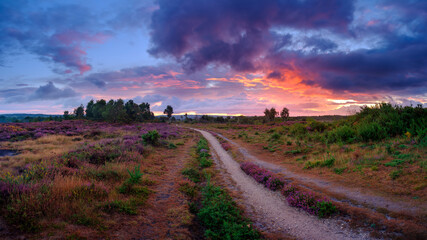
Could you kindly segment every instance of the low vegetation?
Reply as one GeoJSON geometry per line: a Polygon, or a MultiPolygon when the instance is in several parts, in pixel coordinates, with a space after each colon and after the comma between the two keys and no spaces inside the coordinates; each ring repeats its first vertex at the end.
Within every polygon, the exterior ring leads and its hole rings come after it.
{"type": "Polygon", "coordinates": [[[336,206],[328,199],[324,197],[323,198],[315,195],[314,193],[307,191],[298,190],[298,188],[294,186],[286,184],[285,180],[272,172],[261,167],[253,163],[249,162],[243,162],[240,166],[243,171],[247,174],[255,179],[255,180],[271,190],[276,191],[280,191],[286,198],[290,206],[300,208],[309,213],[317,216],[320,218],[328,217],[333,214],[337,212],[336,206]]]}
{"type": "Polygon", "coordinates": [[[122,215],[130,217],[139,214],[152,192],[150,188],[162,169],[152,158],[157,158],[168,151],[174,151],[169,147],[183,130],[166,124],[114,125],[82,121],[64,121],[60,124],[48,122],[7,124],[1,127],[9,131],[3,132],[3,145],[15,147],[21,154],[3,159],[1,163],[3,167],[0,173],[0,209],[2,216],[9,226],[24,234],[35,234],[39,236],[48,233],[55,236],[55,231],[70,231],[71,226],[79,226],[95,237],[117,224],[116,219],[122,215]],[[8,167],[10,163],[15,164],[13,168],[8,167]],[[68,133],[61,129],[67,129],[68,133]],[[53,153],[49,154],[49,148],[53,153]]]}
{"type": "Polygon", "coordinates": [[[220,133],[228,138],[239,140],[247,149],[251,149],[263,155],[265,159],[275,159],[286,164],[294,171],[302,171],[335,179],[353,185],[362,186],[394,196],[411,196],[411,198],[427,200],[427,195],[425,181],[427,177],[427,154],[425,150],[427,145],[427,110],[421,106],[411,107],[402,107],[384,103],[371,107],[364,107],[355,115],[333,121],[329,118],[325,121],[318,121],[313,118],[302,118],[298,121],[291,117],[288,121],[279,120],[264,123],[257,118],[247,119],[255,124],[239,124],[235,123],[203,125],[202,127],[220,133]]]}
{"type": "Polygon", "coordinates": [[[191,200],[190,206],[193,213],[197,216],[197,220],[200,222],[204,229],[204,236],[208,239],[260,239],[259,233],[253,228],[248,220],[242,216],[242,211],[236,205],[225,189],[212,183],[210,177],[212,173],[209,169],[212,165],[212,160],[209,151],[209,147],[206,139],[201,138],[197,144],[195,151],[195,157],[191,163],[182,171],[183,175],[193,182],[193,184],[189,183],[182,184],[181,191],[187,195],[191,200]]]}

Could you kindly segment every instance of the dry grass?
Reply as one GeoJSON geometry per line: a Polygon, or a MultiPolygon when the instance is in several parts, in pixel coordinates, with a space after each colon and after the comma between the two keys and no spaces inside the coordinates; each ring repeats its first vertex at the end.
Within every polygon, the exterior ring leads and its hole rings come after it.
{"type": "Polygon", "coordinates": [[[15,172],[21,167],[27,164],[42,160],[50,159],[56,156],[58,156],[70,151],[82,142],[81,138],[77,137],[64,136],[60,135],[48,135],[35,140],[28,140],[17,142],[13,142],[1,143],[1,148],[13,149],[18,151],[21,153],[18,155],[4,158],[0,161],[1,167],[0,173],[11,172],[15,172]]]}

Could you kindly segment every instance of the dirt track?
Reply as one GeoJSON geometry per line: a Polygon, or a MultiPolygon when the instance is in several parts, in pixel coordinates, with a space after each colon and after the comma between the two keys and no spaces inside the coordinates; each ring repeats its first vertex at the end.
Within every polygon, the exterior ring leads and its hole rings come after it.
{"type": "Polygon", "coordinates": [[[263,161],[252,155],[244,148],[233,141],[219,134],[218,136],[226,140],[238,148],[239,152],[243,155],[245,159],[252,161],[259,165],[276,173],[281,173],[288,177],[298,180],[299,182],[309,188],[310,185],[319,187],[323,189],[327,189],[328,191],[342,196],[346,199],[352,200],[350,201],[344,201],[350,204],[373,209],[382,208],[386,209],[392,212],[399,212],[404,211],[415,216],[427,213],[427,205],[425,204],[417,206],[406,202],[397,201],[393,201],[387,198],[376,195],[362,188],[349,188],[321,179],[307,177],[293,172],[282,166],[279,166],[275,164],[263,161]]]}
{"type": "Polygon", "coordinates": [[[217,154],[220,160],[232,179],[236,184],[238,189],[242,192],[242,196],[245,200],[245,207],[251,207],[248,212],[253,212],[256,216],[251,217],[256,221],[260,221],[262,225],[272,226],[275,232],[289,234],[300,239],[370,239],[369,234],[365,232],[361,232],[357,233],[343,227],[343,223],[332,219],[321,219],[289,206],[284,198],[279,193],[273,192],[265,188],[256,182],[250,177],[243,173],[239,166],[225,150],[220,145],[217,139],[211,134],[205,131],[194,129],[202,134],[209,142],[217,154]]]}

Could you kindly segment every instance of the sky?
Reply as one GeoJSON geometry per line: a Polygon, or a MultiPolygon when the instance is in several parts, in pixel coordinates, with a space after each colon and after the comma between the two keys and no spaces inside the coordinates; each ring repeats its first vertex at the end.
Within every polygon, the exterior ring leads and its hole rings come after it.
{"type": "Polygon", "coordinates": [[[0,113],[34,113],[61,114],[66,110],[70,111],[92,99],[132,99],[138,103],[149,102],[155,114],[161,114],[167,105],[172,105],[176,114],[262,115],[265,108],[289,108],[291,116],[337,114],[344,115],[356,113],[362,106],[385,102],[407,106],[421,104],[427,108],[427,1],[401,0],[211,0],[38,0],[1,0],[0,5],[0,113]]]}

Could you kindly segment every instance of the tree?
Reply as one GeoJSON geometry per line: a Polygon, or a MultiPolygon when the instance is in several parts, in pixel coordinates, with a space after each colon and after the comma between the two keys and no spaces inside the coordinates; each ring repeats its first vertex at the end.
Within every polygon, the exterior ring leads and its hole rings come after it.
{"type": "Polygon", "coordinates": [[[86,110],[86,117],[89,119],[93,119],[94,117],[94,101],[93,99],[87,103],[86,110]]]}
{"type": "Polygon", "coordinates": [[[282,117],[285,122],[289,117],[289,108],[288,110],[285,106],[280,113],[281,119],[282,117]]]}
{"type": "Polygon", "coordinates": [[[274,120],[276,116],[277,115],[279,114],[273,106],[271,109],[266,108],[264,112],[266,120],[269,121],[274,121],[274,120]]]}
{"type": "Polygon", "coordinates": [[[63,114],[64,119],[67,119],[65,120],[69,119],[69,111],[64,111],[64,116],[63,114]]]}
{"type": "Polygon", "coordinates": [[[153,116],[154,116],[150,110],[150,104],[148,103],[141,103],[139,106],[140,109],[142,114],[142,119],[145,120],[149,120],[153,118],[153,116]]]}
{"type": "Polygon", "coordinates": [[[77,117],[75,118],[82,119],[84,116],[84,107],[82,103],[78,108],[74,109],[74,115],[77,117]]]}
{"type": "Polygon", "coordinates": [[[142,119],[142,114],[141,110],[138,105],[139,104],[134,103],[134,101],[133,100],[129,100],[124,106],[127,116],[128,119],[127,120],[131,122],[134,121],[141,121],[142,119]]]}
{"type": "Polygon", "coordinates": [[[168,119],[170,119],[173,113],[173,107],[169,105],[167,105],[167,106],[163,113],[167,115],[168,119]]]}
{"type": "Polygon", "coordinates": [[[105,111],[106,105],[106,101],[103,99],[96,101],[96,103],[94,105],[92,110],[93,116],[94,119],[99,121],[102,120],[106,120],[103,117],[103,112],[105,111]]]}

